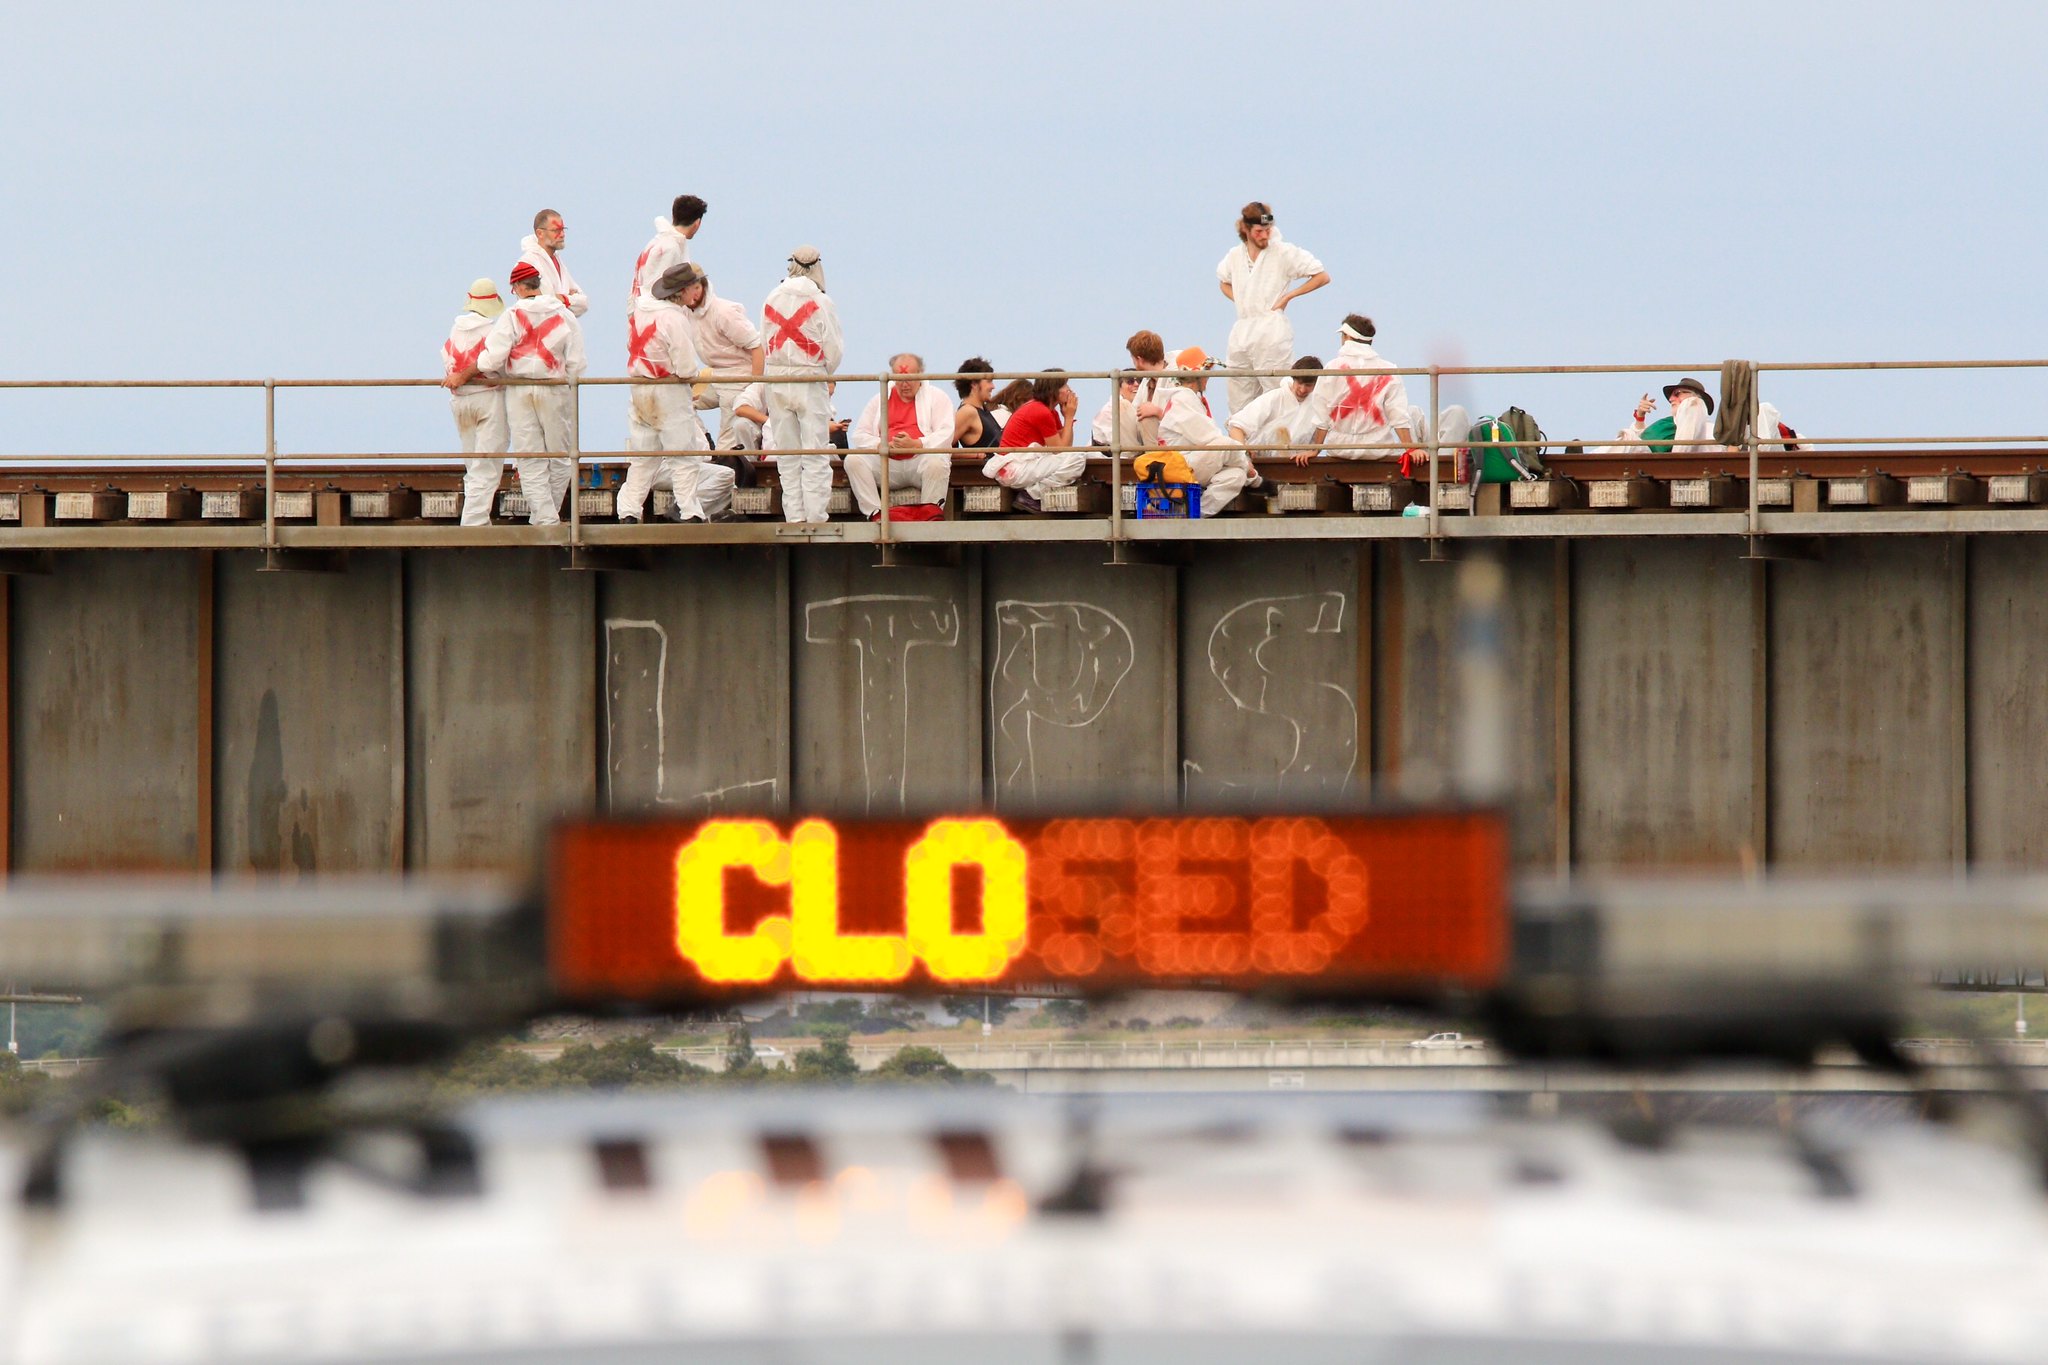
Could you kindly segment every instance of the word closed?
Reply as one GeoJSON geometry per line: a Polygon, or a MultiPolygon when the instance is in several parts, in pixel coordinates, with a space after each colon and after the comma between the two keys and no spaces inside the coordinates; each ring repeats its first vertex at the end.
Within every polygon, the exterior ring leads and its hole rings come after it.
{"type": "Polygon", "coordinates": [[[722,818],[664,824],[570,825],[557,834],[549,918],[556,984],[574,999],[714,996],[779,984],[869,988],[927,985],[1115,987],[1170,984],[1289,985],[1306,989],[1395,983],[1476,986],[1496,979],[1505,949],[1505,838],[1497,818],[1485,813],[1405,813],[1371,816],[1084,818],[1007,821],[984,815],[943,816],[927,822],[722,818]]]}

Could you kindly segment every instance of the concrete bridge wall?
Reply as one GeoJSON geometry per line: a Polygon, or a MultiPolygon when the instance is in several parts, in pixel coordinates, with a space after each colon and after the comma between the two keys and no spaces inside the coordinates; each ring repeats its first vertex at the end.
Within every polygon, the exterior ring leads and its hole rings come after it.
{"type": "MultiPolygon", "coordinates": [[[[4,829],[11,870],[190,867],[299,873],[393,868],[531,870],[541,823],[561,810],[894,810],[961,803],[1079,805],[1235,795],[1317,800],[1377,783],[1426,798],[1448,781],[1453,726],[1453,574],[1404,543],[1196,543],[1186,566],[1108,566],[1090,545],[969,545],[957,567],[879,568],[872,547],[658,549],[645,572],[565,573],[556,551],[510,548],[355,551],[341,573],[263,573],[254,552],[181,550],[74,551],[6,582],[4,829]]],[[[1511,542],[1517,856],[1529,866],[2048,864],[2048,601],[2048,537],[1829,537],[1814,560],[1746,562],[1729,540],[1662,538],[1511,542]]]]}

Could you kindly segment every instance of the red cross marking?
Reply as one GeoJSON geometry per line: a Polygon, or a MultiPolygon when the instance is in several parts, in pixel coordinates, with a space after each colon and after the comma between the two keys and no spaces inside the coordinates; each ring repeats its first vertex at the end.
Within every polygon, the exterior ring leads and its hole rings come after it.
{"type": "Polygon", "coordinates": [[[561,370],[562,364],[544,345],[545,338],[564,322],[564,315],[558,313],[536,328],[527,319],[524,313],[515,309],[511,314],[522,335],[509,352],[508,362],[530,355],[538,356],[549,370],[561,370]]]}
{"type": "Polygon", "coordinates": [[[655,248],[651,242],[637,257],[631,293],[632,298],[637,298],[641,292],[642,284],[642,277],[641,273],[649,257],[655,248]]]}
{"type": "Polygon", "coordinates": [[[447,363],[446,373],[452,374],[475,365],[486,342],[485,338],[480,338],[475,345],[465,350],[457,347],[451,337],[444,345],[444,353],[447,363]]]}
{"type": "Polygon", "coordinates": [[[661,378],[673,377],[673,372],[649,357],[646,351],[657,330],[655,322],[651,320],[644,332],[635,326],[630,316],[628,320],[629,336],[629,371],[633,371],[636,366],[642,367],[646,377],[661,378]]]}
{"type": "Polygon", "coordinates": [[[1347,394],[1332,407],[1331,416],[1333,420],[1354,416],[1362,416],[1371,423],[1382,423],[1384,419],[1383,397],[1395,378],[1390,375],[1382,375],[1365,382],[1346,376],[1347,394]]]}
{"type": "Polygon", "coordinates": [[[764,317],[775,325],[775,333],[766,345],[766,352],[773,352],[786,342],[793,345],[813,360],[822,360],[822,348],[818,343],[802,333],[801,328],[818,309],[817,300],[810,300],[801,305],[791,316],[785,317],[770,306],[764,306],[764,317]]]}

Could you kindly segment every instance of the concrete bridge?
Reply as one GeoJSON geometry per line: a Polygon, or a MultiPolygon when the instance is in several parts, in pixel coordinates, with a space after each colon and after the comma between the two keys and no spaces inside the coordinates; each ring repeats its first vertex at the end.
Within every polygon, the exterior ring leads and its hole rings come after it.
{"type": "MultiPolygon", "coordinates": [[[[938,548],[957,561],[881,568],[873,544],[646,544],[639,570],[565,574],[559,548],[454,546],[451,532],[376,527],[327,572],[269,573],[261,551],[177,548],[177,530],[96,531],[138,548],[75,548],[50,529],[4,581],[2,834],[7,869],[532,870],[544,821],[563,811],[911,810],[967,803],[1005,809],[1248,798],[1314,802],[1379,786],[1427,797],[1446,782],[1452,742],[1452,575],[1411,540],[1307,537],[1276,516],[1273,533],[1177,545],[1174,562],[1108,564],[1105,545],[997,540],[938,548]]],[[[1809,542],[1811,558],[1745,560],[1741,536],[1675,534],[1678,513],[1652,513],[1582,537],[1560,520],[1496,541],[1509,567],[1517,858],[1527,867],[2048,864],[2048,806],[2037,795],[2048,755],[2048,537],[2029,534],[1835,534],[1809,542]]]]}

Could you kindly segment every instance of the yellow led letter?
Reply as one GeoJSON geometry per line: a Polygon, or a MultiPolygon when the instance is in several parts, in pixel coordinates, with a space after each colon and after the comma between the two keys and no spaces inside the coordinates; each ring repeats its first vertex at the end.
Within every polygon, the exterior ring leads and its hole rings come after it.
{"type": "Polygon", "coordinates": [[[748,869],[764,886],[789,886],[791,879],[791,846],[768,821],[721,819],[707,822],[677,853],[675,858],[676,942],[680,955],[694,965],[707,981],[725,983],[758,983],[772,980],[791,953],[791,919],[783,914],[764,917],[748,935],[730,934],[726,928],[724,882],[727,869],[748,869]]]}
{"type": "Polygon", "coordinates": [[[1027,853],[997,819],[936,819],[905,855],[906,916],[909,944],[936,980],[952,983],[989,981],[999,978],[1024,948],[1027,931],[1027,853]],[[982,869],[982,930],[964,935],[954,930],[953,868],[970,864],[982,869]]]}
{"type": "Polygon", "coordinates": [[[790,843],[793,878],[793,950],[796,975],[816,984],[846,984],[901,981],[908,975],[913,957],[903,935],[885,934],[841,935],[839,925],[837,834],[830,822],[811,818],[800,822],[792,832],[790,843]]]}

